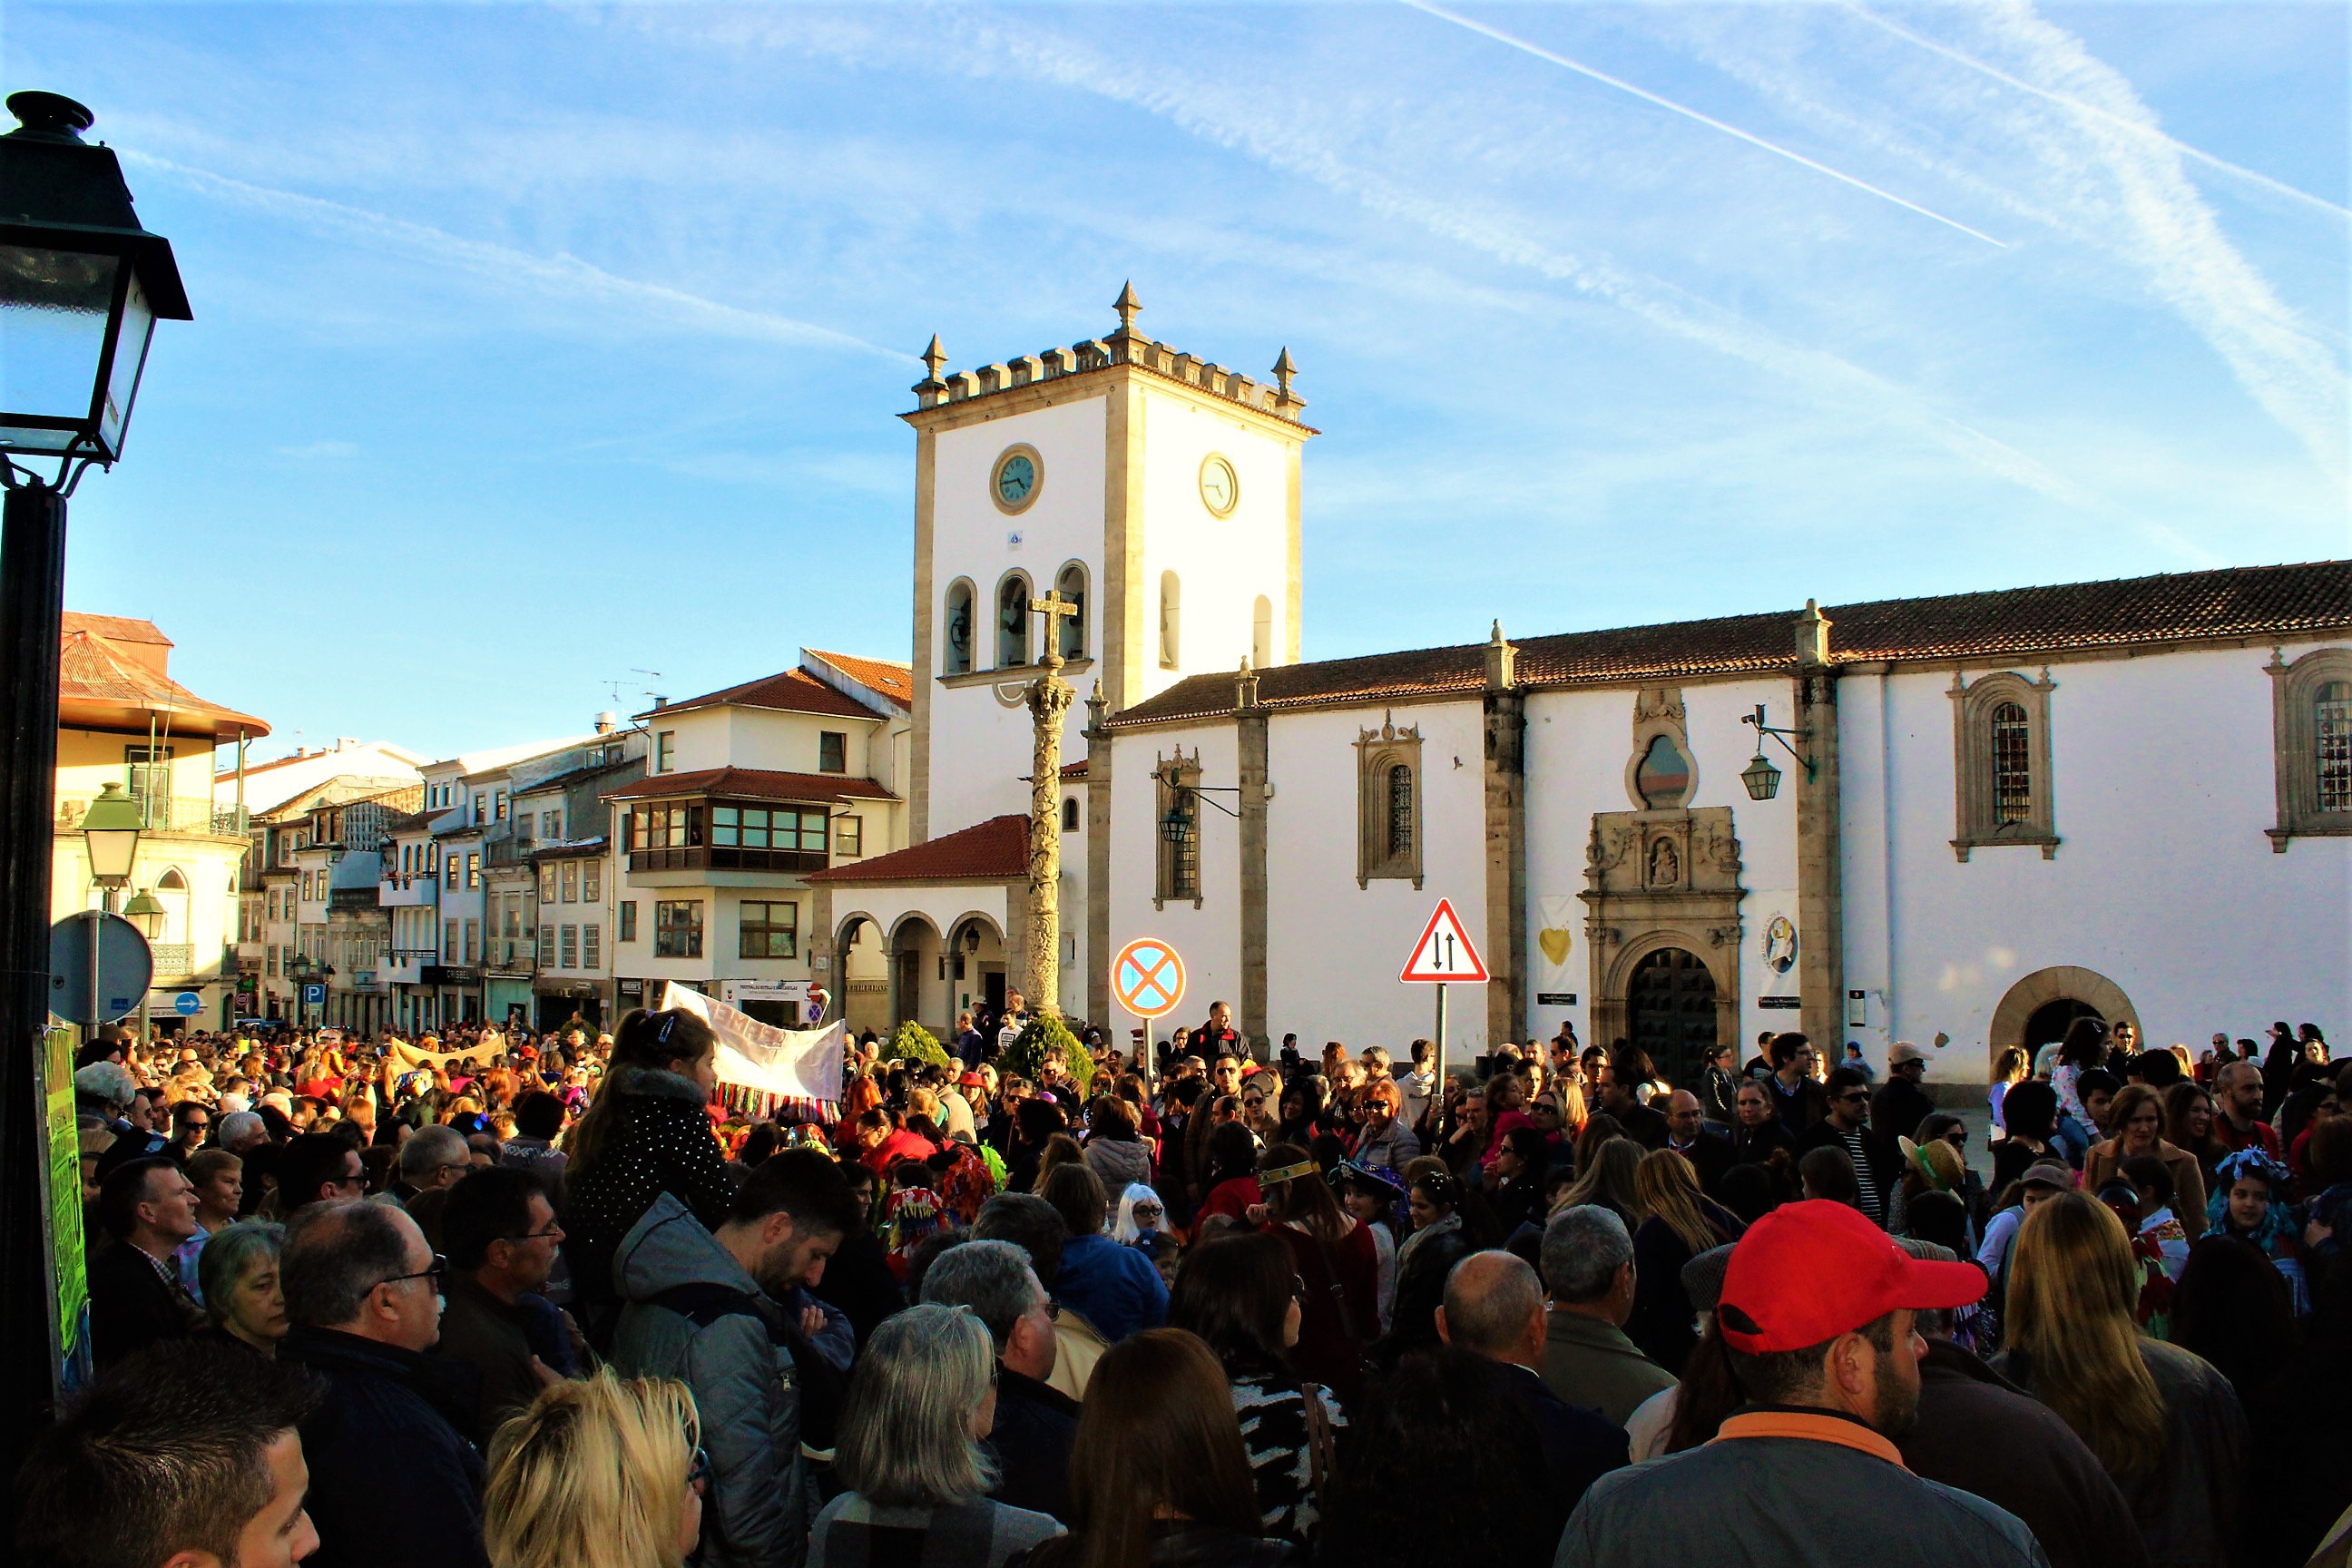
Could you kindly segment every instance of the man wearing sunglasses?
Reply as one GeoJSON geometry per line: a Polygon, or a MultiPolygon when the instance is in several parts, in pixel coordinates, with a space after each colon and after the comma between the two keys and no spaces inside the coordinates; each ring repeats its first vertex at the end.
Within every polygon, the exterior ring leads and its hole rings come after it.
{"type": "Polygon", "coordinates": [[[1868,1125],[1871,1092],[1867,1079],[1857,1070],[1842,1067],[1831,1072],[1825,1085],[1827,1113],[1797,1141],[1800,1153],[1828,1145],[1845,1151],[1853,1164],[1862,1212],[1882,1229],[1891,1228],[1904,1161],[1893,1138],[1868,1125]]]}
{"type": "Polygon", "coordinates": [[[425,1352],[438,1339],[446,1262],[432,1252],[415,1221],[395,1205],[362,1202],[329,1202],[309,1205],[289,1221],[281,1257],[281,1283],[292,1327],[278,1355],[323,1377],[328,1397],[299,1428],[311,1479],[310,1512],[322,1543],[314,1562],[324,1568],[403,1568],[424,1563],[487,1568],[482,1532],[483,1462],[457,1425],[470,1419],[464,1380],[425,1352]]]}

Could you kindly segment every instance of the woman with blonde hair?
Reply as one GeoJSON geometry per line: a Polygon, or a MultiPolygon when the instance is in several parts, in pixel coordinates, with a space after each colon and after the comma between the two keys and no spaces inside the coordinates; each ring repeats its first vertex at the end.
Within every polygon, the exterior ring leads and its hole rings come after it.
{"type": "Polygon", "coordinates": [[[1611,1209],[1633,1229],[1640,1224],[1636,1174],[1646,1152],[1638,1142],[1622,1134],[1604,1138],[1595,1144],[1580,1148],[1578,1178],[1552,1205],[1552,1213],[1570,1206],[1595,1205],[1611,1209]]]}
{"type": "Polygon", "coordinates": [[[2086,1444],[2126,1495],[2156,1568],[2223,1563],[2231,1554],[2249,1429],[2228,1379],[2200,1357],[2142,1335],[2134,1320],[2139,1280],[2122,1221],[2098,1200],[2080,1192],[2056,1194],[2027,1212],[2012,1249],[2005,1311],[2007,1350],[1992,1365],[2057,1414],[2086,1444]]]}
{"type": "Polygon", "coordinates": [[[698,1413],[686,1384],[669,1379],[620,1379],[602,1370],[591,1378],[560,1382],[542,1391],[529,1408],[502,1425],[490,1445],[485,1496],[484,1542],[492,1568],[678,1568],[699,1539],[708,1463],[700,1449],[698,1413]]]}
{"type": "Polygon", "coordinates": [[[998,1468],[981,1443],[995,1423],[997,1363],[990,1331],[968,1307],[923,1304],[892,1316],[877,1327],[864,1349],[847,1389],[835,1454],[835,1475],[848,1489],[824,1507],[812,1526],[806,1568],[891,1562],[919,1563],[926,1568],[999,1568],[1010,1557],[1065,1532],[1052,1517],[992,1500],[987,1494],[998,1481],[998,1468]]]}
{"type": "MultiPolygon", "coordinates": [[[[1696,1341],[1696,1310],[1682,1282],[1682,1268],[1697,1255],[1738,1239],[1746,1226],[1734,1215],[1704,1196],[1690,1161],[1671,1150],[1657,1150],[1641,1157],[1633,1172],[1635,1295],[1624,1331],[1651,1361],[1678,1376],[1696,1341]]],[[[1622,1139],[1609,1147],[1633,1146],[1622,1139]]]]}

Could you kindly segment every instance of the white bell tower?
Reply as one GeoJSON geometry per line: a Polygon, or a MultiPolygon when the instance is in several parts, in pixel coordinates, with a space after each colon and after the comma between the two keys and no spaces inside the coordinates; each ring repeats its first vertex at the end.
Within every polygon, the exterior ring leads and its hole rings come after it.
{"type": "MultiPolygon", "coordinates": [[[[1060,625],[1065,678],[1084,696],[1098,682],[1108,711],[1117,712],[1192,674],[1296,662],[1299,656],[1301,453],[1307,437],[1286,349],[1277,357],[1272,387],[1145,337],[1134,326],[1139,308],[1130,284],[1116,302],[1120,326],[1108,336],[943,376],[946,356],[934,336],[908,422],[917,431],[912,825],[916,842],[1026,808],[1031,724],[1020,695],[1044,652],[1029,602],[1056,589],[1082,608],[1060,625]]],[[[1064,754],[1081,756],[1082,703],[1074,708],[1064,754]]]]}

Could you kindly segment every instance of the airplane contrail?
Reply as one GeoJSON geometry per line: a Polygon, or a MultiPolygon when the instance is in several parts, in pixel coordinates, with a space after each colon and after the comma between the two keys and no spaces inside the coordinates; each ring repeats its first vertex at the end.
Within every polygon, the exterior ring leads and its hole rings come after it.
{"type": "Polygon", "coordinates": [[[1400,0],[1400,3],[1468,29],[1530,55],[1614,88],[1930,219],[2000,248],[2007,248],[2006,243],[1957,220],[1745,131],[1598,69],[1426,0],[1400,0]]]}
{"type": "Polygon", "coordinates": [[[1860,18],[1924,49],[2010,86],[2083,115],[2094,117],[2167,146],[2184,156],[2288,198],[2316,207],[2337,219],[2352,219],[2352,210],[2188,144],[2155,127],[2022,79],[1952,47],[1914,32],[1861,5],[1846,0],[1845,8],[1860,18]]]}

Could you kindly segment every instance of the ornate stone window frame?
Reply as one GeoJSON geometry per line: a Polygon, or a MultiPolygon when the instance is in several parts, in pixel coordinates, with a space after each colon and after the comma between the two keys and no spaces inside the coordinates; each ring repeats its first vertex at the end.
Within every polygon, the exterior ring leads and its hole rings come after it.
{"type": "Polygon", "coordinates": [[[1360,889],[1368,889],[1370,879],[1409,879],[1416,889],[1423,887],[1425,825],[1423,737],[1417,726],[1396,727],[1391,711],[1379,729],[1362,729],[1354,743],[1359,752],[1359,837],[1358,879],[1360,889]],[[1392,855],[1391,770],[1401,765],[1411,771],[1412,788],[1409,850],[1392,855]]]}
{"type": "Polygon", "coordinates": [[[1190,902],[1196,910],[1204,905],[1204,883],[1200,866],[1201,826],[1199,800],[1194,801],[1195,827],[1187,850],[1171,843],[1160,827],[1174,804],[1177,793],[1168,782],[1171,766],[1179,784],[1197,786],[1202,775],[1198,748],[1188,755],[1180,744],[1172,757],[1155,755],[1153,830],[1155,849],[1154,910],[1163,910],[1169,903],[1190,902]],[[1189,894],[1177,891],[1178,872],[1183,868],[1180,858],[1189,855],[1192,886],[1189,894]]]}
{"type": "Polygon", "coordinates": [[[1643,688],[1636,692],[1633,719],[1632,745],[1623,771],[1623,785],[1629,801],[1637,811],[1667,810],[1686,807],[1697,797],[1700,781],[1698,762],[1687,738],[1685,705],[1679,687],[1643,688]],[[1654,741],[1661,735],[1670,740],[1689,770],[1686,785],[1678,799],[1653,803],[1645,798],[1638,784],[1638,773],[1654,741]]]}
{"type": "Polygon", "coordinates": [[[2352,648],[2334,647],[2312,649],[2290,663],[2276,647],[2265,672],[2271,677],[2273,703],[2273,764],[2276,801],[2276,826],[2265,830],[2274,852],[2285,853],[2292,838],[2301,837],[2352,836],[2352,811],[2320,811],[2315,705],[2319,689],[2332,681],[2352,682],[2352,648]]]}
{"type": "Polygon", "coordinates": [[[1967,863],[1975,848],[2025,845],[2039,846],[2043,858],[2053,859],[2061,839],[2055,830],[2049,698],[2057,684],[2045,668],[2038,680],[2011,670],[1987,674],[1970,682],[1957,669],[1948,694],[1954,706],[1956,831],[1951,845],[1959,862],[1967,863]],[[1997,820],[1992,728],[1995,710],[2006,702],[2023,709],[2028,727],[2029,806],[2023,818],[2005,825],[1997,820]]]}

